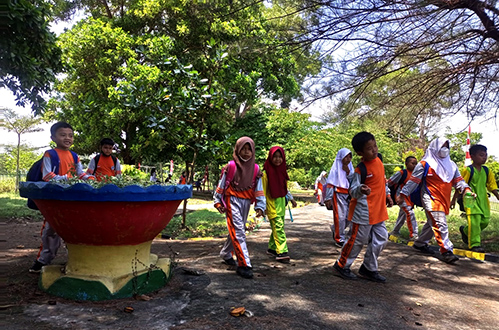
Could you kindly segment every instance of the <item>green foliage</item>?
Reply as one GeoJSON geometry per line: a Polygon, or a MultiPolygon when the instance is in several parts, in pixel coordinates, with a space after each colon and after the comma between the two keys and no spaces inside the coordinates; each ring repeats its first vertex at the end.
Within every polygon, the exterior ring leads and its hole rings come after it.
{"type": "MultiPolygon", "coordinates": [[[[7,145],[6,144],[4,153],[0,153],[0,173],[4,173],[15,174],[16,170],[17,146],[7,145]]],[[[26,145],[20,145],[19,152],[19,172],[23,173],[27,172],[33,163],[42,157],[42,155],[37,153],[30,147],[26,145]]]]}
{"type": "MultiPolygon", "coordinates": [[[[451,132],[450,134],[451,128],[449,127],[446,128],[447,133],[445,134],[445,138],[449,139],[450,143],[450,157],[456,164],[460,165],[464,165],[466,155],[464,150],[465,150],[467,138],[467,131],[452,134],[451,132]]],[[[471,145],[479,143],[482,138],[482,133],[478,133],[472,132],[470,138],[470,143],[471,145]]]]}
{"type": "Polygon", "coordinates": [[[8,1],[8,19],[1,22],[0,31],[0,87],[6,87],[14,93],[18,106],[23,106],[30,103],[34,113],[40,113],[47,104],[42,95],[49,92],[51,88],[50,84],[55,80],[56,73],[62,70],[61,51],[56,44],[56,35],[49,30],[50,4],[44,0],[18,0],[16,1],[8,1]]]}
{"type": "Polygon", "coordinates": [[[171,237],[176,238],[208,237],[227,236],[227,229],[225,216],[214,209],[203,209],[187,214],[186,219],[186,228],[182,228],[182,220],[180,216],[174,216],[162,233],[171,237]]]}
{"type": "Polygon", "coordinates": [[[0,179],[0,193],[7,193],[14,192],[16,188],[16,181],[15,176],[8,176],[2,175],[0,179]]]}
{"type": "MultiPolygon", "coordinates": [[[[38,211],[29,209],[26,205],[27,201],[26,198],[23,198],[18,195],[11,192],[6,192],[2,190],[3,180],[0,180],[0,218],[4,221],[8,219],[19,219],[39,221],[43,220],[42,214],[38,211]]],[[[14,190],[14,182],[12,182],[13,188],[14,190]]]]}

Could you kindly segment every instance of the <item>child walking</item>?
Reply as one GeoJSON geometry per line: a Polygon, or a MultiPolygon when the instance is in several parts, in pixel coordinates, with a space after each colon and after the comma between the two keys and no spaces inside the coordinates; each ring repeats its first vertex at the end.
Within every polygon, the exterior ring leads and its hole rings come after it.
{"type": "MultiPolygon", "coordinates": [[[[396,223],[393,229],[388,235],[400,236],[400,230],[404,223],[407,222],[409,232],[409,236],[412,241],[418,238],[418,226],[413,209],[414,205],[409,198],[407,201],[405,198],[403,203],[399,205],[400,209],[396,223]]],[[[405,165],[406,169],[398,171],[391,176],[388,181],[388,187],[395,187],[395,198],[397,198],[401,190],[410,178],[414,169],[417,164],[417,160],[414,156],[410,156],[405,159],[405,165]]]]}
{"type": "Polygon", "coordinates": [[[338,152],[329,173],[327,180],[327,185],[325,201],[326,205],[331,204],[333,212],[333,222],[331,228],[336,246],[341,247],[344,245],[345,239],[345,230],[348,216],[349,198],[349,189],[350,185],[347,176],[353,173],[354,169],[351,162],[352,158],[352,152],[347,148],[341,148],[338,152]]]}
{"type": "Polygon", "coordinates": [[[100,142],[100,146],[101,152],[93,158],[90,162],[86,172],[90,175],[94,175],[98,181],[106,181],[106,177],[117,176],[121,176],[121,166],[119,160],[112,153],[115,143],[111,138],[103,138],[100,142]]]}
{"type": "Polygon", "coordinates": [[[268,157],[264,164],[264,170],[262,180],[266,201],[266,212],[272,229],[268,245],[268,253],[275,257],[276,261],[289,264],[290,260],[284,227],[284,222],[287,200],[291,202],[294,208],[297,204],[287,187],[288,176],[284,150],[279,146],[275,146],[270,149],[268,157]]]}
{"type": "Polygon", "coordinates": [[[315,189],[315,194],[317,198],[319,205],[324,206],[324,201],[327,179],[327,175],[328,175],[326,171],[322,171],[320,175],[316,178],[314,189],[315,189]]]}
{"type": "MultiPolygon", "coordinates": [[[[69,150],[73,143],[73,131],[72,126],[65,122],[56,122],[50,129],[52,141],[56,143],[56,148],[45,151],[43,158],[42,173],[43,181],[66,181],[75,175],[80,179],[94,179],[94,177],[83,171],[82,165],[78,156],[75,152],[69,150]]],[[[61,239],[49,223],[44,220],[42,227],[41,237],[42,241],[37,258],[32,266],[28,271],[32,273],[39,273],[44,265],[49,265],[55,257],[61,244],[61,239]]]]}
{"type": "Polygon", "coordinates": [[[377,282],[385,282],[386,278],[378,273],[378,257],[386,244],[388,237],[384,221],[388,219],[387,204],[392,207],[393,203],[386,182],[383,163],[378,156],[378,149],[375,138],[370,132],[360,132],[353,137],[352,144],[353,148],[358,155],[362,157],[361,163],[356,167],[352,175],[349,191],[352,198],[349,208],[349,219],[352,223],[351,233],[347,241],[343,246],[340,256],[333,267],[343,279],[356,279],[356,275],[350,271],[350,267],[364,246],[367,245],[363,263],[359,269],[358,274],[365,279],[377,282]]]}
{"type": "Polygon", "coordinates": [[[263,216],[266,208],[266,202],[262,186],[261,173],[258,167],[255,163],[255,147],[252,139],[246,136],[238,139],[234,148],[233,159],[228,165],[223,168],[221,178],[214,194],[214,206],[221,214],[225,213],[226,217],[229,234],[221,251],[220,255],[226,264],[232,266],[236,266],[236,263],[233,258],[233,253],[236,255],[237,261],[236,273],[244,278],[253,278],[252,267],[246,242],[245,227],[251,204],[256,200],[255,210],[257,218],[263,216]]]}
{"type": "MultiPolygon", "coordinates": [[[[487,167],[483,165],[487,162],[487,147],[478,144],[470,147],[470,154],[472,161],[472,165],[465,168],[462,173],[462,176],[476,195],[475,203],[470,212],[469,222],[466,226],[461,226],[460,230],[463,242],[474,252],[479,252],[484,253],[485,251],[481,245],[481,232],[488,226],[490,219],[490,204],[487,193],[487,190],[494,194],[497,199],[499,199],[498,187],[496,182],[494,173],[487,167]]],[[[455,201],[454,198],[451,204],[452,209],[454,206],[455,201]]]]}
{"type": "Polygon", "coordinates": [[[422,253],[433,254],[433,251],[429,248],[428,243],[434,236],[440,248],[441,258],[446,263],[455,263],[459,258],[453,254],[453,245],[449,238],[449,233],[445,215],[449,215],[449,210],[451,199],[451,191],[453,186],[457,188],[461,192],[472,191],[460,175],[457,165],[450,159],[449,154],[450,142],[444,138],[437,138],[431,142],[422,160],[416,165],[410,178],[402,189],[397,199],[397,204],[402,205],[423,180],[423,185],[421,188],[421,200],[426,214],[427,220],[417,240],[415,240],[413,247],[422,253]]]}

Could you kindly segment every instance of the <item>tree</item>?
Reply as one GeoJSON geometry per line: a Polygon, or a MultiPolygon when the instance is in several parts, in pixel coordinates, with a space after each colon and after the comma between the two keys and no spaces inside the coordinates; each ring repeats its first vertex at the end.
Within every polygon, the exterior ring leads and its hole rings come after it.
{"type": "Polygon", "coordinates": [[[1,122],[1,126],[9,131],[17,133],[17,141],[16,164],[16,193],[19,186],[20,164],[21,142],[21,135],[24,134],[41,131],[42,129],[35,127],[42,122],[42,118],[34,118],[30,116],[20,116],[16,114],[13,110],[9,109],[1,109],[4,120],[1,122]]]}
{"type": "Polygon", "coordinates": [[[296,42],[319,43],[324,55],[331,60],[321,78],[324,88],[316,90],[316,94],[311,97],[310,102],[319,98],[348,94],[357,87],[374,82],[381,77],[393,74],[403,74],[403,69],[412,69],[425,68],[425,71],[415,77],[413,84],[416,88],[406,89],[405,93],[396,95],[404,97],[406,103],[422,107],[430,100],[439,99],[442,94],[452,93],[453,112],[462,111],[467,113],[471,119],[478,115],[496,116],[499,102],[499,72],[498,68],[499,48],[499,11],[498,2],[494,0],[473,1],[469,0],[393,1],[378,0],[368,1],[352,1],[303,1],[310,5],[297,8],[297,12],[314,11],[318,17],[315,24],[305,33],[296,38],[296,42]],[[371,66],[363,75],[357,75],[356,68],[367,60],[376,63],[386,63],[380,66],[371,66]],[[448,63],[444,66],[431,64],[436,60],[448,63]],[[461,88],[453,94],[456,85],[461,88]]]}
{"type": "Polygon", "coordinates": [[[38,114],[44,109],[46,102],[43,96],[51,90],[51,84],[55,79],[55,75],[62,70],[62,63],[60,59],[61,51],[56,44],[56,35],[49,30],[49,22],[51,15],[49,3],[43,0],[18,0],[16,1],[8,1],[7,9],[8,15],[5,17],[0,15],[0,86],[10,89],[15,96],[18,106],[24,106],[30,104],[33,111],[38,114]]]}

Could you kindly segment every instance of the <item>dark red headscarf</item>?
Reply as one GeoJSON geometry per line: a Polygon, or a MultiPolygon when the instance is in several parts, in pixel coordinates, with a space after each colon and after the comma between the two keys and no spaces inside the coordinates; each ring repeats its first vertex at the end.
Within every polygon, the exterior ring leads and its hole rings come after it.
{"type": "Polygon", "coordinates": [[[255,165],[255,145],[253,140],[247,136],[243,136],[237,140],[233,153],[233,159],[236,165],[236,172],[233,180],[231,184],[234,189],[238,191],[243,191],[251,188],[253,183],[254,169],[255,165]],[[244,163],[239,156],[239,153],[245,144],[249,144],[252,151],[252,157],[244,163]]]}
{"type": "Polygon", "coordinates": [[[287,173],[287,169],[285,155],[283,148],[279,146],[275,146],[270,149],[268,157],[264,164],[264,169],[267,174],[268,181],[268,185],[270,192],[272,198],[284,197],[287,193],[287,181],[290,179],[287,173]],[[282,154],[283,161],[280,166],[275,166],[272,162],[272,158],[275,152],[278,151],[282,154]]]}

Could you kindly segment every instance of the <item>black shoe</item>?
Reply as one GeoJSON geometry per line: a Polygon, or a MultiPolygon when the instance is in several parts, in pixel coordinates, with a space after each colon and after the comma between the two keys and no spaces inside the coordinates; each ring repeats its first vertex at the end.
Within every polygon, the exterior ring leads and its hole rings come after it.
{"type": "Polygon", "coordinates": [[[434,253],[429,247],[426,243],[425,245],[421,246],[412,245],[414,246],[412,247],[422,253],[433,255],[434,253]]]}
{"type": "Polygon", "coordinates": [[[235,266],[237,265],[236,261],[232,258],[228,258],[230,259],[224,259],[223,262],[224,263],[229,266],[235,266]]]}
{"type": "Polygon", "coordinates": [[[253,278],[253,274],[252,269],[253,268],[245,266],[247,267],[237,267],[236,272],[239,275],[244,278],[250,279],[253,278]]]}
{"type": "Polygon", "coordinates": [[[485,253],[485,250],[480,246],[475,246],[471,248],[471,250],[472,252],[485,253]]]}
{"type": "Polygon", "coordinates": [[[386,282],[386,278],[385,277],[380,275],[377,271],[370,271],[362,264],[358,272],[359,275],[364,278],[371,281],[383,283],[386,282]]]}
{"type": "Polygon", "coordinates": [[[451,264],[460,259],[450,251],[448,251],[444,253],[443,252],[442,257],[441,255],[443,261],[449,264],[451,264]]]}
{"type": "Polygon", "coordinates": [[[343,279],[353,280],[357,279],[357,276],[353,273],[352,273],[350,269],[346,269],[342,268],[339,266],[337,260],[333,266],[333,267],[339,274],[343,279]]]}
{"type": "Polygon", "coordinates": [[[30,273],[40,273],[42,269],[43,265],[44,266],[46,265],[42,263],[37,260],[36,260],[33,265],[29,270],[30,273]]]}
{"type": "Polygon", "coordinates": [[[269,249],[267,251],[268,256],[269,255],[275,257],[277,256],[277,252],[275,250],[269,249]]]}
{"type": "Polygon", "coordinates": [[[276,260],[277,261],[283,263],[288,263],[290,262],[290,258],[287,252],[284,253],[278,254],[277,253],[276,260]]]}
{"type": "Polygon", "coordinates": [[[336,242],[336,240],[334,244],[336,244],[334,245],[340,248],[342,248],[344,244],[344,242],[336,242]]]}
{"type": "Polygon", "coordinates": [[[460,234],[461,232],[462,241],[466,244],[468,244],[468,237],[464,230],[465,226],[460,226],[459,228],[460,234]]]}

